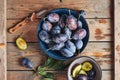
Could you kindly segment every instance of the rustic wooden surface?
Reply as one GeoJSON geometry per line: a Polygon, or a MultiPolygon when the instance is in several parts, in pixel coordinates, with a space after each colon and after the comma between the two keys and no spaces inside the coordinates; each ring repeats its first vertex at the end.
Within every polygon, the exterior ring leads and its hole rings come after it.
{"type": "MultiPolygon", "coordinates": [[[[95,59],[100,65],[103,73],[102,80],[113,80],[113,73],[114,63],[113,56],[114,54],[113,49],[114,45],[113,43],[114,37],[112,37],[113,35],[113,10],[113,4],[112,6],[113,0],[73,0],[75,1],[69,0],[62,0],[62,3],[58,0],[16,0],[18,1],[12,0],[7,0],[7,29],[8,29],[13,26],[24,18],[29,15],[34,11],[38,11],[45,8],[50,9],[52,9],[62,7],[73,8],[71,9],[79,10],[83,9],[85,10],[87,14],[85,17],[89,25],[90,33],[90,37],[89,42],[87,46],[83,52],[82,56],[89,56],[95,59]]],[[[25,57],[27,57],[31,59],[35,65],[36,68],[39,65],[44,63],[47,57],[44,53],[39,46],[36,35],[37,33],[37,26],[39,22],[34,22],[24,26],[26,27],[19,30],[19,31],[14,34],[11,34],[7,33],[7,40],[8,44],[7,49],[8,49],[7,54],[7,61],[8,67],[7,65],[8,75],[8,80],[33,80],[34,77],[33,72],[32,70],[22,67],[19,63],[20,58],[25,57]],[[23,30],[26,30],[31,27],[31,30],[24,35],[23,36],[28,43],[28,49],[24,51],[21,51],[16,47],[15,42],[16,37],[21,34],[23,30]]],[[[58,71],[50,70],[48,71],[52,71],[55,75],[55,80],[67,80],[67,75],[66,77],[67,69],[63,71],[58,71]]],[[[79,54],[78,58],[80,56],[79,54]]],[[[40,79],[35,79],[38,80],[40,79]]]]}
{"type": "Polygon", "coordinates": [[[6,70],[7,72],[7,68],[6,65],[7,67],[6,62],[6,54],[7,56],[6,51],[6,0],[0,0],[0,80],[7,80],[6,75],[7,75],[6,70]]]}
{"type": "Polygon", "coordinates": [[[114,35],[114,41],[115,39],[114,43],[115,41],[114,46],[115,44],[114,48],[115,52],[114,50],[115,54],[114,60],[115,62],[115,80],[119,80],[120,78],[120,72],[119,68],[120,64],[120,19],[119,21],[120,15],[119,16],[120,12],[120,0],[115,0],[114,7],[115,5],[114,9],[115,13],[114,11],[114,32],[115,30],[114,35]]]}

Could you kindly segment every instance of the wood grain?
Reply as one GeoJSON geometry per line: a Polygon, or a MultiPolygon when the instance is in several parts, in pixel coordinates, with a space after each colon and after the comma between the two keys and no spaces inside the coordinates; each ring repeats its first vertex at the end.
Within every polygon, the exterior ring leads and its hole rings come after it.
{"type": "MultiPolygon", "coordinates": [[[[85,10],[87,14],[85,17],[88,23],[90,31],[90,37],[89,41],[90,41],[84,51],[81,53],[84,53],[78,56],[89,56],[95,59],[100,65],[103,71],[103,73],[102,80],[113,80],[113,64],[114,66],[113,59],[113,36],[113,27],[114,27],[112,23],[113,22],[112,12],[113,11],[112,8],[113,7],[112,2],[114,1],[110,0],[66,0],[62,0],[62,3],[58,0],[16,0],[18,1],[13,0],[7,0],[7,13],[8,11],[7,18],[7,29],[13,26],[23,19],[27,16],[29,16],[34,11],[38,11],[42,9],[46,8],[50,10],[56,8],[64,8],[64,7],[73,9],[78,10],[84,9],[85,10]]],[[[47,57],[39,46],[37,39],[37,32],[38,20],[37,22],[28,24],[24,29],[20,29],[19,32],[14,33],[16,34],[11,34],[7,33],[7,40],[8,44],[7,49],[8,49],[7,58],[8,63],[7,61],[8,67],[7,65],[8,72],[7,74],[8,80],[34,80],[34,76],[32,71],[21,66],[20,61],[20,60],[22,57],[26,57],[30,58],[33,62],[35,66],[35,68],[39,65],[44,63],[46,61],[47,57]],[[26,32],[25,30],[31,29],[31,30],[23,35],[22,37],[28,42],[28,49],[24,51],[20,51],[19,48],[18,50],[15,44],[15,40],[22,32],[26,32]]],[[[55,75],[55,80],[67,80],[67,74],[66,70],[64,71],[52,71],[55,75]]],[[[73,59],[68,61],[69,62],[73,61],[73,59]]],[[[36,78],[35,80],[41,80],[36,78]]],[[[0,15],[1,17],[1,13],[0,15]]]]}
{"type": "MultiPolygon", "coordinates": [[[[37,78],[35,78],[35,74],[34,76],[32,71],[8,71],[8,79],[11,80],[43,80],[39,78],[40,76],[37,78]]],[[[67,80],[67,73],[68,72],[64,71],[55,72],[57,71],[53,72],[54,74],[54,80],[67,80]]],[[[113,80],[113,76],[110,75],[114,72],[112,71],[102,71],[102,80],[113,80]]]]}
{"type": "Polygon", "coordinates": [[[112,7],[111,3],[112,4],[111,0],[73,0],[75,1],[71,0],[65,0],[61,3],[60,4],[59,0],[33,0],[35,1],[29,0],[24,0],[26,1],[20,0],[15,1],[13,0],[8,0],[7,3],[8,4],[9,4],[7,8],[7,13],[8,11],[7,18],[10,19],[23,18],[27,16],[34,11],[37,11],[44,8],[54,9],[55,8],[71,8],[77,10],[81,10],[81,9],[86,11],[87,15],[86,14],[86,18],[111,18],[112,7]]]}
{"type": "MultiPolygon", "coordinates": [[[[45,60],[46,62],[47,57],[44,53],[40,48],[38,43],[28,43],[28,49],[24,51],[20,51],[15,45],[15,42],[14,44],[12,43],[8,43],[8,54],[7,58],[8,56],[7,61],[8,61],[7,64],[8,64],[7,69],[10,70],[29,70],[20,65],[20,59],[23,57],[27,57],[32,60],[35,66],[36,67],[41,64],[44,64],[45,60]]],[[[86,48],[82,53],[82,55],[80,55],[77,57],[82,56],[89,56],[95,59],[100,65],[102,69],[113,69],[113,62],[112,55],[113,55],[112,51],[111,51],[113,47],[111,43],[99,43],[91,42],[90,44],[89,42],[86,48]],[[94,48],[95,47],[97,48],[94,48]]],[[[68,60],[70,63],[73,59],[72,60],[68,60]]]]}
{"type": "Polygon", "coordinates": [[[6,61],[6,54],[7,56],[6,51],[6,30],[5,32],[6,28],[6,0],[0,0],[0,80],[7,80],[6,74],[7,75],[6,69],[7,71],[6,66],[7,68],[6,61]]]}
{"type": "MultiPolygon", "coordinates": [[[[113,36],[113,31],[112,27],[113,27],[111,23],[111,19],[87,19],[87,20],[89,27],[90,33],[90,37],[89,41],[113,41],[112,34],[113,36]]],[[[32,22],[22,28],[18,31],[13,34],[7,33],[7,41],[10,42],[15,42],[15,38],[23,32],[27,32],[23,37],[28,42],[38,42],[37,39],[38,41],[37,36],[37,28],[39,21],[35,22],[32,22]],[[29,29],[31,30],[28,32],[26,30],[30,30],[29,29]]],[[[7,25],[8,29],[20,21],[21,20],[7,20],[7,25]]]]}
{"type": "Polygon", "coordinates": [[[114,58],[115,68],[114,66],[115,70],[115,74],[114,77],[115,75],[115,80],[119,80],[120,78],[120,72],[119,68],[120,64],[120,14],[119,16],[120,12],[120,0],[114,0],[114,6],[115,4],[114,9],[114,41],[115,39],[114,44],[115,42],[114,47],[114,54],[115,52],[114,58]]]}

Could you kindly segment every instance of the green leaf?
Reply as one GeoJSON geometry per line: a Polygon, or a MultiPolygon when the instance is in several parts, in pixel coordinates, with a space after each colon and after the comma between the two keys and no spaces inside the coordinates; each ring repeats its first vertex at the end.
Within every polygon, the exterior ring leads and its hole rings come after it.
{"type": "Polygon", "coordinates": [[[44,71],[41,71],[37,73],[40,74],[42,76],[46,76],[47,74],[48,73],[44,71]]]}
{"type": "Polygon", "coordinates": [[[43,66],[39,66],[37,69],[38,73],[39,71],[43,71],[44,66],[43,68],[43,66]]]}
{"type": "Polygon", "coordinates": [[[53,78],[53,73],[48,72],[44,71],[40,71],[39,73],[38,71],[38,74],[46,78],[53,78]]]}
{"type": "Polygon", "coordinates": [[[55,63],[51,68],[55,69],[55,70],[62,66],[63,64],[63,62],[61,61],[56,61],[55,63]]]}
{"type": "Polygon", "coordinates": [[[42,79],[45,80],[53,80],[55,79],[47,78],[42,79]]]}
{"type": "Polygon", "coordinates": [[[54,65],[54,64],[56,60],[52,58],[48,57],[47,61],[45,62],[45,66],[49,68],[54,65]]]}
{"type": "Polygon", "coordinates": [[[48,74],[43,77],[49,78],[53,78],[53,73],[48,72],[46,73],[48,74]]]}

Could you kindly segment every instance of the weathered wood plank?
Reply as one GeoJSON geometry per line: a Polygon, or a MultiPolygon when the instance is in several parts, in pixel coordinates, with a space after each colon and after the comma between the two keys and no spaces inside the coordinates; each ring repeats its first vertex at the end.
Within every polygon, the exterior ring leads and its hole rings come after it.
{"type": "MultiPolygon", "coordinates": [[[[31,59],[33,62],[35,66],[36,67],[41,64],[45,64],[43,63],[45,62],[47,57],[44,53],[40,48],[38,43],[29,43],[28,45],[28,49],[24,51],[20,51],[15,45],[15,43],[8,43],[8,54],[7,58],[8,56],[7,61],[8,61],[7,64],[8,64],[7,69],[10,70],[29,70],[20,65],[20,63],[19,63],[21,58],[23,57],[27,57],[31,59]]],[[[111,43],[110,42],[108,43],[100,43],[90,42],[82,53],[82,56],[90,56],[94,58],[100,65],[102,69],[113,69],[113,62],[112,55],[113,55],[111,50],[112,50],[113,47],[111,43]]],[[[79,54],[78,58],[80,56],[79,54]]],[[[72,61],[71,59],[70,61],[72,61]]]]}
{"type": "MultiPolygon", "coordinates": [[[[112,19],[87,19],[87,20],[89,27],[90,33],[90,37],[89,41],[113,41],[112,34],[113,36],[113,31],[112,27],[113,27],[111,23],[112,23],[111,20],[112,19]]],[[[15,42],[15,38],[23,32],[28,32],[22,37],[25,38],[27,42],[37,42],[38,38],[37,40],[37,27],[39,22],[37,21],[38,22],[33,22],[27,25],[23,28],[13,34],[7,33],[7,41],[10,42],[15,42]],[[25,31],[27,30],[30,29],[28,28],[31,28],[29,32],[25,31]]],[[[20,21],[21,20],[7,20],[7,25],[8,29],[20,21]]]]}
{"type": "Polygon", "coordinates": [[[7,75],[6,69],[7,71],[6,67],[7,69],[6,60],[6,54],[7,56],[6,51],[6,30],[5,32],[6,28],[6,0],[0,0],[0,80],[7,80],[6,74],[7,75]]]}
{"type": "MultiPolygon", "coordinates": [[[[8,71],[8,79],[10,80],[14,80],[12,79],[17,80],[41,80],[41,79],[36,77],[35,79],[35,74],[34,76],[32,71],[8,71]]],[[[67,73],[68,72],[64,71],[59,72],[61,71],[57,72],[53,72],[54,74],[54,80],[67,80],[67,73]]],[[[110,75],[114,72],[112,71],[102,71],[103,75],[102,73],[102,80],[113,80],[113,76],[110,75]]]]}
{"type": "Polygon", "coordinates": [[[114,58],[115,68],[114,66],[115,70],[115,72],[114,70],[115,74],[114,77],[115,75],[114,79],[116,80],[120,80],[120,72],[119,68],[120,64],[120,14],[119,16],[120,12],[120,0],[114,0],[114,6],[115,4],[114,8],[114,12],[115,10],[114,15],[114,44],[115,42],[114,47],[114,55],[115,53],[114,58]]]}
{"type": "Polygon", "coordinates": [[[12,0],[8,0],[7,3],[8,4],[9,4],[7,8],[7,13],[8,11],[7,18],[11,19],[9,18],[23,18],[27,16],[34,11],[37,11],[44,8],[54,9],[55,8],[71,8],[76,10],[80,10],[82,9],[86,11],[87,13],[86,18],[111,18],[112,6],[112,1],[110,0],[73,0],[75,1],[69,0],[65,0],[61,3],[60,4],[59,0],[33,0],[35,1],[31,0],[18,0],[16,1],[12,0]]]}

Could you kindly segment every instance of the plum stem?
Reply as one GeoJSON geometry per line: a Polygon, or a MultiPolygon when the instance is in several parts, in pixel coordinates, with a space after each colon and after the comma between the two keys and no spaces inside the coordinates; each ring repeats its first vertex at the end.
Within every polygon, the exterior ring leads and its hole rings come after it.
{"type": "Polygon", "coordinates": [[[35,72],[36,72],[36,69],[34,68],[31,69],[35,72]]]}
{"type": "Polygon", "coordinates": [[[66,24],[65,27],[66,28],[67,28],[66,24]]]}
{"type": "Polygon", "coordinates": [[[46,21],[47,17],[45,17],[44,19],[44,23],[46,21]]]}
{"type": "MultiPolygon", "coordinates": [[[[80,53],[80,49],[79,49],[77,54],[79,54],[80,53]]],[[[81,55],[82,54],[80,54],[80,55],[81,55]]]]}
{"type": "Polygon", "coordinates": [[[71,41],[73,38],[70,38],[71,41]]]}
{"type": "Polygon", "coordinates": [[[69,10],[69,15],[71,15],[71,12],[69,8],[68,12],[69,10]]]}
{"type": "Polygon", "coordinates": [[[49,49],[46,50],[48,51],[52,49],[53,48],[49,48],[49,49]]]}
{"type": "Polygon", "coordinates": [[[79,14],[78,19],[79,20],[81,15],[82,14],[79,14]]]}

